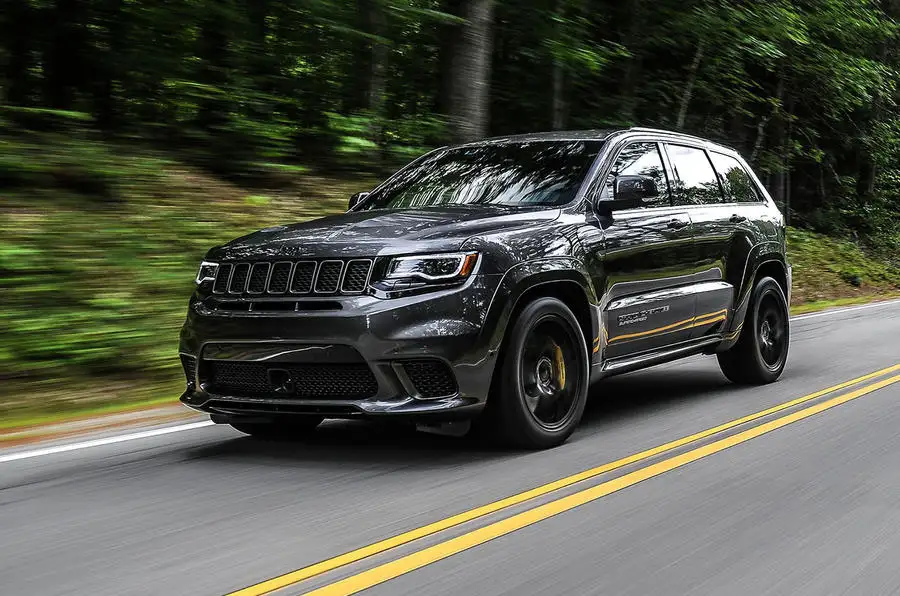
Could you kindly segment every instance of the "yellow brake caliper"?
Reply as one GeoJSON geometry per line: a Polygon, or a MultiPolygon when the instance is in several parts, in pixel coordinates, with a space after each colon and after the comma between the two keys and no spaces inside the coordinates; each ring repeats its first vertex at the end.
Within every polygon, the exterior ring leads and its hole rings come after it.
{"type": "Polygon", "coordinates": [[[564,389],[566,384],[566,369],[562,350],[559,345],[555,345],[554,357],[560,391],[564,389]]]}

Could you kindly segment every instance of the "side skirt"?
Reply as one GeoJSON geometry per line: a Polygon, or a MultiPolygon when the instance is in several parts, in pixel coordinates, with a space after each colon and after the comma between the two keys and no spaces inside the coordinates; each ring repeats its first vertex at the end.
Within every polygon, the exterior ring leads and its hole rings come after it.
{"type": "Polygon", "coordinates": [[[592,381],[598,379],[636,370],[676,360],[684,357],[709,351],[710,347],[722,342],[724,338],[718,335],[702,337],[666,347],[667,348],[607,360],[601,364],[596,364],[592,371],[592,381]]]}

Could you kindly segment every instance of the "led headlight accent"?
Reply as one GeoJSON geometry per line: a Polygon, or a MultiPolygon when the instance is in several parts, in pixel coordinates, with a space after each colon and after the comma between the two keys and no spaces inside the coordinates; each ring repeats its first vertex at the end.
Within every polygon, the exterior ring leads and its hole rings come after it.
{"type": "Polygon", "coordinates": [[[219,264],[217,263],[203,261],[200,265],[197,275],[195,279],[195,284],[199,285],[207,281],[214,281],[218,270],[219,264]]]}
{"type": "Polygon", "coordinates": [[[428,281],[436,281],[465,279],[473,272],[478,259],[478,253],[461,253],[426,255],[393,258],[389,264],[384,279],[404,279],[417,278],[428,281]]]}

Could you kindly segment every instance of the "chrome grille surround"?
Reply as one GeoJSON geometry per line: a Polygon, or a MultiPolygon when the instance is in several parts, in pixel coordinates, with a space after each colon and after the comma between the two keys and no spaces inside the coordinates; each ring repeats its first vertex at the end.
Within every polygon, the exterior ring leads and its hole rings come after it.
{"type": "Polygon", "coordinates": [[[348,261],[345,267],[340,289],[342,294],[349,294],[360,293],[364,291],[368,285],[369,278],[371,274],[373,261],[369,259],[353,259],[348,261]]]}

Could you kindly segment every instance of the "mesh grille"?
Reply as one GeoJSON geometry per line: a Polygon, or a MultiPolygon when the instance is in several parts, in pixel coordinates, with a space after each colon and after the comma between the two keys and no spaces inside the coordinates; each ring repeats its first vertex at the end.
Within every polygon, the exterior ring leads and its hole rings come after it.
{"type": "Polygon", "coordinates": [[[274,391],[269,382],[267,368],[264,364],[245,362],[210,361],[209,371],[211,375],[213,392],[221,391],[230,392],[234,391],[244,395],[255,396],[264,395],[274,391]]]}
{"type": "Polygon", "coordinates": [[[292,265],[290,262],[282,262],[280,263],[276,263],[273,267],[268,286],[268,292],[272,294],[282,294],[287,291],[292,265]]]}
{"type": "Polygon", "coordinates": [[[196,362],[195,358],[184,355],[180,356],[188,387],[193,388],[195,384],[195,376],[196,362]]]}
{"type": "Polygon", "coordinates": [[[266,288],[266,283],[270,267],[270,263],[257,263],[253,265],[247,289],[248,293],[260,294],[264,292],[266,288]]]}
{"type": "Polygon", "coordinates": [[[243,293],[245,289],[247,280],[249,274],[250,266],[248,263],[240,263],[235,265],[229,286],[229,293],[243,293]]]}
{"type": "Polygon", "coordinates": [[[316,278],[315,292],[320,293],[333,293],[337,291],[339,286],[341,273],[343,266],[343,262],[339,261],[325,261],[320,265],[318,274],[316,278]]]}
{"type": "Polygon", "coordinates": [[[341,288],[342,292],[350,293],[361,292],[365,289],[371,265],[371,261],[367,260],[353,260],[348,263],[341,288]]]}
{"type": "Polygon", "coordinates": [[[456,381],[452,372],[444,362],[437,360],[416,360],[412,361],[406,361],[402,363],[408,377],[415,387],[420,396],[430,398],[448,396],[456,394],[458,390],[456,381]]]}
{"type": "Polygon", "coordinates": [[[312,285],[316,264],[313,262],[299,262],[296,266],[291,287],[291,293],[309,293],[312,289],[312,285]]]}
{"type": "Polygon", "coordinates": [[[286,364],[280,367],[256,362],[208,361],[208,372],[212,378],[211,393],[240,396],[295,397],[309,399],[361,399],[374,396],[378,389],[377,381],[367,365],[363,363],[343,364],[286,364]],[[284,378],[283,371],[287,371],[290,377],[292,394],[277,393],[269,374],[269,369],[277,369],[279,378],[284,378]]]}
{"type": "Polygon", "coordinates": [[[213,291],[216,293],[223,293],[226,291],[228,282],[234,265],[226,263],[227,264],[221,264],[218,270],[216,279],[214,284],[213,291]]]}

